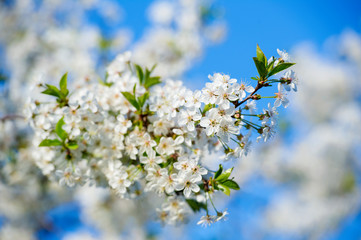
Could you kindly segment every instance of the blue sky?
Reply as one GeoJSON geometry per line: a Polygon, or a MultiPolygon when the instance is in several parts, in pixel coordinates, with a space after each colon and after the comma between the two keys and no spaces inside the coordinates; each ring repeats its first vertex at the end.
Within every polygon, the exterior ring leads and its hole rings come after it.
{"type": "MultiPolygon", "coordinates": [[[[289,50],[298,43],[309,41],[320,47],[328,37],[339,34],[346,29],[353,29],[357,32],[361,32],[361,2],[356,0],[347,0],[341,1],[329,0],[313,1],[309,0],[297,1],[278,0],[274,1],[266,0],[219,0],[214,3],[224,10],[224,17],[228,26],[228,34],[226,40],[221,44],[208,48],[202,60],[195,64],[194,68],[186,75],[188,84],[195,79],[205,79],[209,73],[220,72],[230,74],[236,78],[249,78],[255,74],[255,69],[252,61],[257,43],[259,44],[267,56],[276,55],[276,48],[289,50]]],[[[140,0],[136,1],[121,1],[126,14],[123,24],[131,28],[135,33],[135,39],[141,36],[142,31],[147,24],[144,12],[150,1],[140,0]]],[[[199,82],[198,87],[202,87],[204,83],[199,82]]]]}

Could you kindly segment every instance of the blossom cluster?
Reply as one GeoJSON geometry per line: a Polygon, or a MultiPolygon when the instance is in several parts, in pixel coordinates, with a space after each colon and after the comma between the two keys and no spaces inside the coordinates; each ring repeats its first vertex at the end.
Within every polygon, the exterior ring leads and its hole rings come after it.
{"type": "Polygon", "coordinates": [[[202,90],[193,91],[183,86],[181,81],[162,78],[153,74],[154,67],[151,69],[132,63],[130,51],[120,55],[108,66],[105,79],[97,81],[90,80],[71,92],[67,88],[67,73],[62,76],[58,87],[47,84],[38,84],[37,88],[43,93],[52,97],[45,101],[34,100],[28,107],[26,113],[35,131],[34,145],[40,147],[36,152],[36,162],[44,174],[59,181],[60,185],[74,186],[87,184],[111,188],[120,198],[136,198],[145,192],[157,193],[166,202],[157,211],[161,220],[165,223],[175,223],[184,221],[191,210],[196,211],[204,209],[207,215],[199,222],[205,224],[222,219],[229,213],[217,211],[212,199],[215,192],[221,191],[229,196],[231,189],[239,191],[239,186],[231,176],[233,168],[224,170],[221,163],[218,170],[210,170],[206,164],[206,157],[208,153],[224,152],[224,160],[240,158],[248,152],[252,140],[251,133],[255,132],[259,135],[257,139],[267,141],[276,129],[276,108],[282,105],[287,108],[288,102],[284,90],[296,89],[297,79],[291,69],[278,79],[274,78],[293,65],[285,52],[279,51],[280,57],[267,59],[257,45],[257,56],[254,60],[259,76],[253,78],[258,84],[254,87],[243,81],[239,82],[228,75],[217,73],[209,76],[209,81],[202,90]],[[261,96],[258,92],[262,87],[271,87],[273,83],[278,85],[278,92],[273,96],[261,96]],[[257,101],[263,99],[275,99],[274,103],[268,102],[268,108],[257,114],[257,101]],[[209,202],[214,208],[216,216],[209,215],[209,202]]]}

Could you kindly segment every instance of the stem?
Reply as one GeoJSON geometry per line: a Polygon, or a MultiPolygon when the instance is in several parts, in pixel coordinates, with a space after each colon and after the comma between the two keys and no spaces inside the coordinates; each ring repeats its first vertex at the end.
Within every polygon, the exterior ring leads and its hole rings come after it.
{"type": "Polygon", "coordinates": [[[223,146],[225,150],[229,149],[229,146],[220,139],[220,137],[216,135],[219,140],[223,146]]]}
{"type": "Polygon", "coordinates": [[[236,140],[232,138],[230,139],[232,140],[236,143],[239,144],[239,141],[236,140]]]}
{"type": "Polygon", "coordinates": [[[257,124],[244,119],[240,119],[247,124],[256,126],[257,127],[261,128],[263,127],[257,124]]]}
{"type": "Polygon", "coordinates": [[[21,119],[25,119],[25,117],[20,115],[14,114],[8,114],[10,115],[6,115],[0,118],[0,121],[3,121],[4,122],[8,120],[15,120],[17,118],[21,119]]]}
{"type": "Polygon", "coordinates": [[[240,102],[236,104],[235,103],[235,108],[236,108],[251,98],[257,91],[263,87],[263,85],[262,83],[261,85],[259,81],[256,87],[252,93],[250,95],[240,102]]]}
{"type": "Polygon", "coordinates": [[[255,114],[240,114],[243,116],[252,116],[259,117],[259,115],[255,114]]]}
{"type": "MultiPolygon", "coordinates": [[[[206,214],[209,215],[208,208],[208,199],[206,197],[206,214]]],[[[209,195],[209,194],[208,193],[208,195],[209,195]]]]}
{"type": "Polygon", "coordinates": [[[212,205],[215,211],[218,213],[218,212],[213,202],[209,193],[208,194],[209,198],[212,205]]]}

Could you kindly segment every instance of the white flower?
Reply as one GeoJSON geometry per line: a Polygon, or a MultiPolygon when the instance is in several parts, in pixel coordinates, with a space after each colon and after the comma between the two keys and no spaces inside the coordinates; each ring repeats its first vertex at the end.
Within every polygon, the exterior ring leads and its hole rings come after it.
{"type": "Polygon", "coordinates": [[[222,140],[223,142],[228,143],[230,140],[230,134],[236,135],[239,134],[239,128],[234,125],[234,121],[230,122],[226,121],[227,120],[222,119],[220,123],[218,133],[217,131],[217,136],[219,136],[222,140]]]}
{"type": "Polygon", "coordinates": [[[74,172],[73,170],[70,166],[63,171],[64,170],[58,170],[56,171],[56,175],[60,177],[59,184],[62,186],[66,185],[70,187],[72,187],[76,184],[75,183],[80,176],[81,175],[80,170],[79,168],[75,168],[74,172]]]}
{"type": "Polygon", "coordinates": [[[210,215],[207,214],[206,216],[202,216],[200,220],[201,221],[198,221],[197,225],[200,225],[204,227],[210,226],[211,224],[215,222],[216,218],[216,216],[210,215]]]}
{"type": "Polygon", "coordinates": [[[223,220],[227,220],[226,215],[227,217],[228,213],[226,209],[224,212],[217,212],[217,216],[216,217],[215,222],[219,221],[223,219],[223,220]]]}
{"type": "Polygon", "coordinates": [[[159,164],[163,162],[163,160],[162,158],[158,156],[157,158],[156,153],[154,150],[152,150],[147,153],[148,156],[147,157],[141,156],[140,158],[140,162],[146,165],[144,167],[146,170],[150,168],[154,168],[157,164],[159,164]]]}
{"type": "Polygon", "coordinates": [[[167,135],[168,132],[170,127],[171,127],[171,123],[168,120],[164,119],[159,119],[153,123],[154,130],[154,134],[158,136],[161,135],[167,135]]]}
{"type": "Polygon", "coordinates": [[[131,182],[128,178],[128,173],[123,170],[113,175],[109,181],[109,185],[114,189],[116,190],[117,194],[122,195],[126,193],[127,189],[131,184],[131,182]]]}
{"type": "Polygon", "coordinates": [[[64,121],[65,123],[69,123],[73,122],[78,123],[81,121],[81,111],[80,114],[78,110],[79,105],[74,103],[69,103],[69,107],[65,107],[63,112],[64,114],[64,121]]]}
{"type": "Polygon", "coordinates": [[[186,101],[185,106],[191,110],[192,111],[198,110],[201,106],[201,101],[202,95],[201,91],[198,90],[194,92],[191,91],[187,92],[185,97],[186,101]]]}
{"type": "Polygon", "coordinates": [[[170,175],[164,175],[160,178],[159,183],[160,186],[164,187],[167,194],[170,194],[174,192],[175,186],[177,179],[178,175],[175,173],[174,173],[170,175]]]}
{"type": "Polygon", "coordinates": [[[114,130],[118,133],[120,133],[124,134],[128,131],[126,130],[132,126],[132,122],[130,120],[126,120],[123,115],[119,115],[118,114],[117,119],[119,123],[116,125],[114,130]]]}
{"type": "Polygon", "coordinates": [[[144,153],[145,151],[149,156],[149,153],[153,151],[153,146],[154,148],[157,144],[156,143],[151,137],[149,133],[145,133],[139,140],[140,150],[139,148],[139,153],[140,155],[144,153]]]}
{"type": "Polygon", "coordinates": [[[233,87],[235,90],[235,94],[237,94],[239,100],[243,100],[246,96],[246,92],[251,93],[254,91],[254,87],[242,81],[240,84],[236,83],[235,83],[233,87]]]}
{"type": "Polygon", "coordinates": [[[156,146],[156,151],[161,155],[169,155],[173,154],[175,150],[174,145],[174,140],[172,138],[168,137],[162,137],[157,147],[156,146]]]}
{"type": "MultiPolygon", "coordinates": [[[[290,60],[290,58],[288,54],[285,50],[282,51],[278,49],[277,48],[277,52],[280,56],[279,61],[289,62],[290,60]]],[[[276,63],[275,61],[275,67],[278,63],[278,62],[276,63]]]]}
{"type": "Polygon", "coordinates": [[[86,94],[82,96],[80,101],[79,102],[81,109],[85,110],[89,109],[90,111],[94,113],[98,111],[98,104],[95,98],[93,93],[91,92],[86,92],[86,94]]]}
{"type": "Polygon", "coordinates": [[[275,93],[276,97],[276,99],[274,105],[275,107],[279,107],[281,104],[286,108],[287,108],[289,104],[289,100],[286,97],[286,95],[283,91],[282,93],[281,86],[281,82],[280,84],[279,82],[278,87],[279,92],[275,93]]]}
{"type": "Polygon", "coordinates": [[[192,192],[194,192],[196,193],[200,191],[200,187],[194,182],[196,182],[194,176],[193,177],[191,173],[187,174],[185,174],[185,175],[178,179],[178,183],[175,185],[175,189],[178,191],[183,190],[183,193],[186,198],[189,198],[192,192]]]}
{"type": "Polygon", "coordinates": [[[212,108],[207,112],[207,116],[202,118],[200,122],[200,125],[205,128],[206,128],[206,135],[209,136],[213,134],[218,132],[220,120],[221,120],[221,116],[220,116],[218,111],[216,108],[212,108]]]}
{"type": "Polygon", "coordinates": [[[136,155],[138,154],[138,150],[136,146],[136,143],[128,136],[127,138],[126,136],[125,145],[125,149],[126,153],[130,156],[130,158],[134,160],[136,159],[136,155]]]}
{"type": "Polygon", "coordinates": [[[230,106],[230,101],[234,101],[238,100],[238,96],[235,94],[233,89],[232,88],[228,88],[220,87],[215,91],[216,96],[217,95],[216,99],[215,104],[219,105],[220,107],[224,109],[228,109],[230,106]]]}
{"type": "Polygon", "coordinates": [[[262,128],[262,135],[258,137],[257,136],[257,141],[259,141],[261,139],[265,140],[263,141],[265,142],[275,134],[275,131],[273,127],[271,126],[266,126],[262,128]]]}
{"type": "Polygon", "coordinates": [[[298,79],[295,72],[292,70],[288,70],[283,76],[280,80],[286,81],[282,84],[282,85],[286,91],[290,91],[291,89],[296,92],[297,92],[298,79]]]}
{"type": "Polygon", "coordinates": [[[255,114],[256,108],[256,101],[254,100],[247,100],[246,104],[245,105],[244,109],[249,111],[250,114],[255,114]]]}
{"type": "Polygon", "coordinates": [[[215,92],[217,88],[214,84],[207,82],[206,85],[206,87],[202,89],[202,94],[201,101],[205,103],[206,104],[214,104],[216,101],[217,94],[216,96],[215,92]]]}
{"type": "Polygon", "coordinates": [[[264,115],[264,119],[262,121],[262,126],[265,126],[267,124],[272,126],[276,125],[277,119],[277,114],[278,114],[277,110],[275,106],[271,106],[270,102],[269,104],[268,102],[268,109],[263,109],[264,115]]]}
{"type": "Polygon", "coordinates": [[[191,171],[190,170],[190,161],[187,156],[182,156],[178,158],[178,161],[173,164],[174,168],[175,168],[180,171],[187,172],[191,171]]]}
{"type": "Polygon", "coordinates": [[[206,169],[198,165],[198,162],[196,160],[192,159],[190,162],[190,166],[189,166],[191,174],[192,172],[192,177],[195,182],[198,182],[202,180],[202,175],[205,175],[209,172],[206,169]]]}
{"type": "Polygon", "coordinates": [[[222,74],[218,73],[215,73],[213,76],[209,75],[208,78],[214,82],[215,86],[220,87],[225,87],[230,84],[234,83],[238,80],[234,79],[231,79],[229,75],[222,74]]]}
{"type": "Polygon", "coordinates": [[[189,132],[190,131],[194,131],[195,129],[195,121],[196,121],[200,120],[202,116],[199,112],[195,111],[186,110],[182,110],[179,117],[178,124],[181,126],[186,126],[189,132]]]}
{"type": "Polygon", "coordinates": [[[234,106],[232,106],[234,105],[230,106],[230,108],[226,109],[220,108],[222,107],[218,108],[217,108],[219,116],[221,117],[221,119],[226,121],[231,122],[234,120],[233,115],[235,114],[235,110],[236,111],[234,106]]]}

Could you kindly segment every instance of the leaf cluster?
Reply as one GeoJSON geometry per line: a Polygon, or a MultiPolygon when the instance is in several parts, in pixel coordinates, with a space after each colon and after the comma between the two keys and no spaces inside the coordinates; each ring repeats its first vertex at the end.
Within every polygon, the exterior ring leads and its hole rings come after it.
{"type": "Polygon", "coordinates": [[[152,71],[154,70],[155,66],[151,69],[146,68],[144,69],[140,66],[136,64],[134,64],[137,76],[139,80],[139,84],[145,87],[147,91],[141,96],[137,98],[135,92],[136,88],[136,84],[133,89],[133,93],[127,92],[122,92],[122,95],[140,112],[142,111],[143,105],[144,107],[146,101],[149,97],[149,92],[148,90],[153,86],[161,83],[160,78],[159,76],[151,76],[152,71]]]}
{"type": "Polygon", "coordinates": [[[224,171],[223,172],[223,167],[220,163],[219,168],[217,171],[214,175],[214,180],[213,178],[212,184],[216,190],[217,189],[220,190],[224,193],[229,196],[230,194],[230,189],[237,190],[241,189],[240,188],[238,184],[233,180],[233,177],[231,180],[230,176],[233,170],[233,167],[224,171]]]}
{"type": "Polygon", "coordinates": [[[55,132],[58,138],[54,139],[44,139],[39,145],[39,147],[61,146],[62,146],[66,149],[72,149],[74,150],[78,148],[78,143],[77,145],[76,141],[72,140],[67,141],[68,137],[69,137],[67,132],[62,128],[65,123],[63,119],[62,117],[57,123],[55,128],[55,132]]]}
{"type": "Polygon", "coordinates": [[[260,48],[258,44],[257,43],[257,48],[256,52],[257,56],[253,58],[255,64],[259,75],[259,78],[251,78],[257,80],[264,81],[268,79],[270,77],[294,65],[295,63],[282,62],[278,62],[278,63],[275,67],[274,65],[277,59],[275,57],[270,63],[263,52],[260,48]]]}
{"type": "Polygon", "coordinates": [[[48,95],[54,96],[57,98],[56,100],[58,103],[60,107],[62,107],[67,106],[68,102],[68,100],[67,96],[69,95],[69,91],[67,88],[67,73],[65,73],[60,80],[59,84],[59,88],[58,88],[55,86],[47,84],[45,84],[46,88],[42,93],[48,95]]]}

